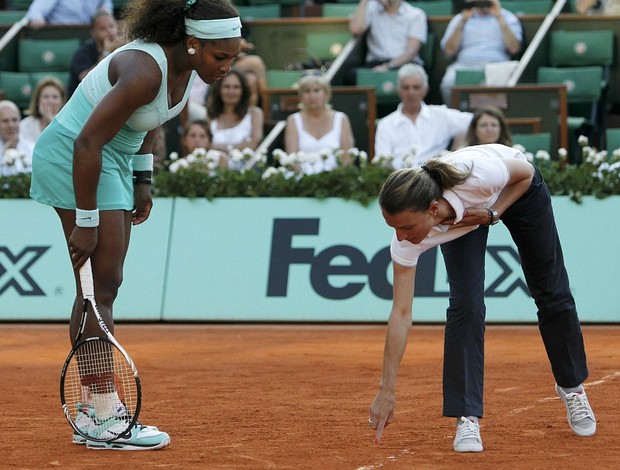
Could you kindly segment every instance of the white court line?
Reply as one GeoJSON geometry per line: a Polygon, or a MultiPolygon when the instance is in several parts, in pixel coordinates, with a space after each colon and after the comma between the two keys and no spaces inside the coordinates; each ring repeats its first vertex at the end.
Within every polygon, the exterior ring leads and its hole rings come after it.
{"type": "MultiPolygon", "coordinates": [[[[532,405],[520,408],[517,408],[509,412],[508,415],[519,414],[523,412],[528,411],[536,406],[541,403],[554,400],[558,400],[560,399],[557,395],[552,397],[548,397],[538,400],[532,405]]],[[[584,384],[585,390],[594,386],[602,385],[609,381],[620,377],[620,370],[614,373],[604,377],[599,380],[591,382],[584,384]]]]}
{"type": "MultiPolygon", "coordinates": [[[[615,379],[620,378],[620,371],[618,371],[601,378],[601,379],[584,384],[584,388],[588,389],[595,386],[603,385],[608,382],[615,379]]],[[[509,412],[508,415],[517,414],[527,411],[533,408],[537,405],[548,401],[561,399],[557,396],[552,397],[547,397],[536,401],[533,405],[515,409],[509,412]]],[[[386,457],[388,463],[396,462],[400,456],[411,455],[415,453],[405,448],[398,456],[391,455],[386,457]]],[[[359,467],[355,470],[373,470],[384,467],[385,463],[381,462],[373,464],[359,467]]],[[[518,387],[511,387],[495,390],[501,392],[509,392],[518,389],[518,387]]],[[[404,410],[399,413],[401,415],[414,411],[412,410],[404,410]]]]}

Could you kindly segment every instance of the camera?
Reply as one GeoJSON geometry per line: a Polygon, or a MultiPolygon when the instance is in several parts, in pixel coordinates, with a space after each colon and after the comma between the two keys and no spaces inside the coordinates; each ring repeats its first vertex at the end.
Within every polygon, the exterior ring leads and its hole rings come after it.
{"type": "Polygon", "coordinates": [[[493,4],[493,2],[489,0],[474,0],[472,1],[466,1],[463,6],[463,9],[480,8],[490,8],[493,4]]]}

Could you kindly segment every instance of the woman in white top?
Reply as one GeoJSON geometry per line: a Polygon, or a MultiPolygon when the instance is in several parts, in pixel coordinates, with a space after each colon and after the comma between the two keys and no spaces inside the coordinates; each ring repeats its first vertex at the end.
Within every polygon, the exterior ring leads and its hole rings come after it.
{"type": "MultiPolygon", "coordinates": [[[[371,405],[369,425],[377,431],[376,440],[380,440],[384,427],[392,421],[395,407],[396,376],[403,356],[412,322],[412,307],[418,257],[429,248],[441,245],[450,287],[450,297],[444,338],[443,415],[457,418],[456,436],[453,445],[456,452],[479,452],[483,450],[478,421],[483,415],[483,389],[485,306],[484,263],[489,227],[502,220],[517,246],[526,282],[538,309],[538,324],[556,383],[556,391],[566,406],[569,424],[577,436],[592,436],[596,430],[596,421],[582,385],[588,374],[583,338],[555,224],[549,192],[540,174],[517,149],[498,144],[469,146],[428,162],[420,168],[397,170],[388,177],[380,192],[379,201],[385,221],[394,229],[391,250],[393,265],[393,302],[388,324],[379,392],[371,405]]],[[[527,390],[527,383],[517,383],[521,389],[527,390]]]]}
{"type": "Polygon", "coordinates": [[[20,125],[20,142],[27,146],[29,154],[31,156],[36,141],[44,130],[59,112],[66,100],[66,89],[62,82],[55,77],[51,76],[47,76],[42,78],[36,85],[31,97],[29,108],[26,111],[27,117],[21,120],[20,125]]]}
{"type": "MultiPolygon", "coordinates": [[[[219,150],[228,154],[232,149],[242,150],[248,148],[255,150],[263,138],[263,123],[264,117],[262,109],[249,105],[251,93],[243,72],[233,68],[222,80],[211,85],[207,97],[207,111],[211,140],[211,149],[219,150]]],[[[234,170],[234,164],[229,159],[229,163],[234,170]]]]}
{"type": "MultiPolygon", "coordinates": [[[[307,154],[317,155],[325,151],[331,151],[326,161],[320,158],[310,159],[301,165],[301,172],[309,174],[332,170],[338,165],[332,151],[339,149],[348,150],[353,147],[354,141],[350,121],[346,114],[332,109],[329,103],[331,96],[331,87],[328,81],[322,76],[318,74],[310,74],[301,78],[298,84],[299,104],[300,111],[289,116],[285,132],[285,151],[290,154],[300,152],[307,154]]],[[[342,163],[350,163],[349,158],[342,163]]]]}

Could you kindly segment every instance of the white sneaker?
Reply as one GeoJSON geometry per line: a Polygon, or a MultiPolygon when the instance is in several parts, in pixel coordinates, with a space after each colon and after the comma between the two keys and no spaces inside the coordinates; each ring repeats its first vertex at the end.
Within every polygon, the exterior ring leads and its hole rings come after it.
{"type": "Polygon", "coordinates": [[[456,434],[453,445],[456,452],[479,452],[483,451],[482,441],[480,435],[480,428],[478,424],[464,417],[461,417],[456,429],[456,434]]]}
{"type": "Polygon", "coordinates": [[[564,403],[567,411],[567,419],[570,426],[576,435],[583,437],[593,436],[596,431],[596,419],[588,400],[585,390],[578,392],[567,393],[560,387],[556,383],[555,388],[557,393],[564,403]]]}

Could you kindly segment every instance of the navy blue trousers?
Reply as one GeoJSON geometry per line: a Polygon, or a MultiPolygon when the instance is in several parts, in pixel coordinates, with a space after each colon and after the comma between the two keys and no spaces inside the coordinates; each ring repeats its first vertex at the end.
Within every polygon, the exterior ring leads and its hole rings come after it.
{"type": "MultiPolygon", "coordinates": [[[[565,266],[552,208],[550,194],[537,169],[531,185],[526,193],[501,215],[501,219],[509,231],[518,250],[525,279],[538,310],[538,325],[555,380],[561,387],[576,387],[588,377],[587,361],[581,329],[565,266]]],[[[450,286],[450,296],[444,340],[443,391],[443,415],[448,417],[471,416],[483,417],[484,345],[485,321],[484,287],[485,269],[484,262],[488,232],[490,228],[485,226],[441,246],[450,286]]]]}

